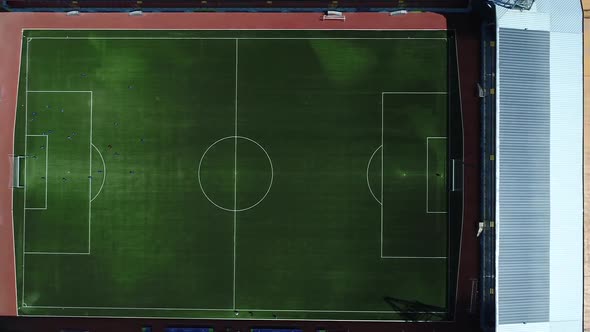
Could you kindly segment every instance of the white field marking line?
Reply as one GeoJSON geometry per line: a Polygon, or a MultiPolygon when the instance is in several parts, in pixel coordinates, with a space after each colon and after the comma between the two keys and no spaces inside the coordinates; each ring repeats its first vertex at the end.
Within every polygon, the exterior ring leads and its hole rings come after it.
{"type": "MultiPolygon", "coordinates": [[[[112,309],[117,310],[117,309],[126,310],[197,310],[220,311],[230,311],[235,309],[201,309],[179,308],[139,308],[107,307],[81,307],[47,306],[30,306],[29,308],[46,308],[69,309],[103,309],[108,310],[112,309]]],[[[266,309],[262,310],[250,309],[241,309],[242,311],[246,310],[261,311],[271,311],[294,312],[337,312],[360,313],[404,313],[399,311],[346,311],[312,310],[272,310],[266,309]]],[[[48,93],[53,92],[83,92],[92,93],[92,91],[36,91],[28,91],[28,47],[27,47],[26,61],[26,84],[27,90],[25,96],[25,110],[27,110],[28,104],[28,92],[38,92],[42,93],[44,92],[48,93]]],[[[446,38],[292,38],[295,39],[401,39],[442,39],[446,40],[446,38]]],[[[25,218],[23,218],[23,283],[22,287],[23,291],[22,296],[22,302],[24,305],[24,279],[25,263],[24,259],[26,251],[24,250],[25,246],[25,218]]],[[[82,255],[88,255],[91,253],[69,253],[35,252],[27,252],[27,254],[39,254],[82,255]]],[[[272,171],[273,167],[270,157],[264,148],[256,142],[246,137],[242,137],[253,142],[262,148],[270,162],[272,175],[272,171]]],[[[383,94],[397,94],[394,92],[382,92],[382,144],[383,142],[383,94]]],[[[246,210],[252,208],[260,203],[266,196],[270,190],[273,176],[271,176],[271,183],[264,197],[257,203],[251,207],[243,210],[246,210]]],[[[24,180],[25,184],[24,193],[26,202],[26,164],[25,167],[25,178],[24,180]]],[[[383,208],[381,209],[382,229],[383,231],[383,208]]],[[[446,311],[442,312],[437,312],[433,311],[431,312],[420,312],[423,313],[446,313],[446,311]]],[[[38,38],[36,39],[67,39],[65,38],[38,38]]],[[[359,320],[333,320],[336,321],[361,321],[359,320]]],[[[382,151],[382,176],[383,174],[383,149],[382,151]]],[[[381,185],[381,195],[383,198],[383,184],[381,185]]],[[[373,320],[377,321],[389,322],[393,320],[373,320]]],[[[23,316],[46,316],[44,315],[20,315],[23,316]]],[[[28,38],[27,45],[28,46],[29,42],[34,38],[28,38]]],[[[26,136],[25,138],[25,156],[26,154],[26,136]]],[[[156,39],[154,38],[136,38],[139,39],[156,39]]],[[[260,39],[275,39],[273,38],[257,38],[260,39]]],[[[242,38],[227,38],[237,40],[242,38]]],[[[91,99],[91,114],[92,112],[92,97],[91,99]]],[[[274,319],[259,319],[262,320],[276,320],[274,319]]],[[[227,138],[223,138],[215,142],[218,142],[227,138]]],[[[381,240],[383,241],[383,232],[382,232],[381,240]]],[[[415,94],[427,94],[418,92],[415,94]]],[[[25,127],[28,125],[27,124],[28,120],[26,120],[25,127]]],[[[160,38],[163,39],[174,39],[172,38],[160,38]]],[[[414,93],[409,91],[408,95],[414,93]]],[[[26,111],[25,119],[27,116],[28,112],[26,111]]],[[[104,39],[114,39],[112,38],[101,38],[104,39]]],[[[318,29],[318,31],[322,31],[324,29],[318,29]]],[[[278,39],[287,39],[285,38],[275,38],[278,39]]],[[[381,246],[381,252],[383,249],[382,244],[381,246]]],[[[432,95],[437,93],[428,93],[432,95]]],[[[90,235],[90,226],[89,228],[89,237],[90,235]]],[[[74,29],[77,30],[85,30],[83,29],[74,29]]],[[[34,29],[38,31],[42,29],[34,29]]],[[[88,40],[92,38],[84,38],[88,40]]],[[[26,215],[25,211],[22,215],[26,215]]],[[[148,29],[140,29],[143,30],[150,30],[148,29]]],[[[301,29],[293,29],[296,30],[303,30],[301,29]]],[[[440,30],[432,30],[435,31],[442,31],[440,30]]],[[[194,38],[197,39],[204,39],[202,38],[194,38]]],[[[289,319],[292,320],[299,320],[297,319],[289,319]]],[[[266,29],[259,29],[262,30],[268,30],[266,29]]],[[[68,30],[67,28],[62,30],[68,30]]],[[[153,30],[159,30],[158,28],[153,30]]],[[[25,128],[25,132],[28,130],[25,128]]],[[[383,175],[382,177],[382,183],[383,181],[383,175]]],[[[216,206],[218,205],[212,202],[216,206]]],[[[251,29],[254,30],[259,30],[257,29],[251,29]]],[[[90,217],[90,210],[89,215],[90,217]]],[[[90,240],[89,245],[90,247],[90,240]]]]}
{"type": "MultiPolygon", "coordinates": [[[[27,252],[24,248],[24,237],[23,240],[23,258],[25,254],[38,255],[90,255],[91,251],[91,195],[92,189],[91,184],[91,180],[89,177],[89,191],[88,195],[89,197],[88,210],[89,208],[88,217],[88,252],[55,252],[33,251],[27,252]]],[[[34,90],[28,91],[27,89],[26,99],[28,102],[28,93],[90,93],[90,122],[89,155],[89,176],[91,176],[92,168],[92,124],[93,102],[93,91],[85,90],[34,90]]],[[[25,208],[25,210],[33,210],[37,208],[25,208]]],[[[23,286],[24,284],[24,264],[23,266],[23,286]]],[[[26,135],[29,136],[45,136],[43,135],[26,135]]],[[[23,290],[23,304],[24,302],[24,288],[23,290]]],[[[28,79],[28,69],[27,71],[27,81],[28,79]]],[[[26,175],[25,177],[25,187],[26,185],[26,175]]],[[[27,55],[27,64],[28,62],[28,53],[27,55]]],[[[25,155],[26,153],[26,146],[25,148],[25,155]]],[[[46,154],[47,152],[47,146],[46,148],[46,154]]],[[[26,105],[25,109],[27,109],[26,105]]],[[[25,171],[26,173],[26,166],[25,171]]]]}
{"type": "MultiPolygon", "coordinates": [[[[251,142],[258,146],[262,150],[266,156],[270,166],[271,170],[271,178],[267,190],[260,200],[254,204],[248,207],[239,209],[235,212],[240,212],[249,210],[255,207],[261,203],[266,197],[270,191],[272,187],[274,180],[274,167],[270,156],[264,147],[253,139],[243,136],[239,136],[236,138],[246,140],[251,142]]],[[[215,206],[222,210],[230,212],[234,212],[234,209],[224,207],[219,205],[209,198],[204,189],[202,185],[201,178],[201,168],[204,158],[208,152],[213,146],[222,141],[235,138],[233,135],[218,139],[209,146],[202,155],[198,165],[197,174],[199,186],[203,194],[208,201],[215,206]]]]}
{"type": "Polygon", "coordinates": [[[84,90],[29,90],[28,93],[92,93],[92,91],[84,90]]]}
{"type": "MultiPolygon", "coordinates": [[[[269,309],[257,309],[247,308],[245,309],[240,309],[240,311],[248,311],[271,312],[308,312],[333,313],[331,312],[340,313],[381,313],[385,314],[390,313],[405,313],[404,311],[384,310],[371,311],[371,310],[362,311],[346,310],[318,310],[310,309],[312,310],[298,309],[281,309],[277,310],[269,309]]],[[[420,312],[414,312],[417,313],[445,313],[447,312],[425,311],[420,312]]]]}
{"type": "MultiPolygon", "coordinates": [[[[25,256],[26,247],[25,249],[26,237],[26,208],[27,186],[27,176],[26,171],[27,167],[26,163],[27,161],[25,157],[24,161],[24,190],[23,213],[23,218],[22,241],[22,271],[21,294],[21,305],[25,305],[24,297],[25,289],[25,256]]],[[[27,39],[26,47],[25,76],[25,156],[27,155],[27,148],[28,140],[27,142],[28,124],[28,89],[29,85],[28,81],[29,71],[29,57],[30,39],[27,39]]]]}
{"type": "Polygon", "coordinates": [[[234,102],[235,106],[234,141],[234,201],[233,224],[233,299],[232,306],[235,310],[236,306],[236,250],[237,216],[237,152],[238,130],[238,68],[239,46],[237,38],[235,41],[235,98],[234,102]]]}
{"type": "Polygon", "coordinates": [[[45,137],[46,142],[45,149],[46,154],[45,155],[46,159],[45,160],[45,192],[44,203],[44,207],[26,207],[26,210],[47,210],[48,206],[47,202],[48,200],[48,146],[48,135],[40,134],[28,134],[25,136],[30,137],[45,137]]]}
{"type": "Polygon", "coordinates": [[[381,258],[394,259],[446,259],[449,257],[445,256],[384,256],[381,258]]]}
{"type": "Polygon", "coordinates": [[[441,37],[418,37],[414,38],[410,37],[365,37],[367,38],[359,37],[286,37],[282,38],[278,37],[205,37],[86,37],[80,36],[82,37],[30,37],[30,39],[59,40],[442,40],[447,41],[447,38],[441,37]]]}
{"type": "Polygon", "coordinates": [[[381,231],[380,242],[381,240],[380,247],[380,257],[383,257],[384,227],[384,222],[383,218],[384,210],[383,206],[384,190],[384,131],[384,97],[385,95],[382,91],[381,96],[381,147],[381,191],[380,189],[381,194],[380,199],[381,197],[380,211],[381,231]]]}
{"type": "Polygon", "coordinates": [[[446,95],[449,93],[447,92],[429,92],[411,91],[407,91],[405,92],[382,92],[382,94],[387,95],[446,95]]]}
{"type": "Polygon", "coordinates": [[[32,251],[28,251],[24,253],[28,255],[90,255],[90,253],[88,252],[48,252],[32,251]]]}
{"type": "Polygon", "coordinates": [[[198,181],[201,191],[207,200],[212,204],[222,210],[230,212],[234,212],[234,210],[222,206],[216,203],[210,198],[209,197],[203,187],[201,179],[201,169],[202,163],[209,150],[218,143],[225,140],[235,138],[232,136],[228,136],[219,139],[212,143],[203,153],[199,162],[197,170],[197,175],[198,181]]]}
{"type": "MultiPolygon", "coordinates": [[[[22,73],[21,70],[22,66],[23,44],[22,39],[19,48],[19,73],[17,81],[17,86],[15,100],[15,115],[12,128],[13,130],[12,137],[16,137],[16,115],[18,111],[19,99],[19,95],[21,83],[21,77],[22,73]]],[[[18,311],[19,307],[18,302],[18,281],[16,263],[17,254],[16,245],[15,229],[14,216],[12,216],[13,230],[12,234],[13,246],[13,256],[15,260],[14,278],[15,294],[15,311],[18,316],[18,311]]],[[[10,196],[11,201],[9,206],[14,206],[14,194],[10,196]]],[[[26,38],[25,37],[21,31],[22,38],[26,38]]],[[[25,133],[26,136],[26,130],[25,133]]]]}
{"type": "Polygon", "coordinates": [[[106,175],[107,173],[106,168],[106,164],[102,155],[98,148],[93,144],[91,142],[92,147],[97,151],[102,161],[103,165],[103,179],[100,187],[98,192],[97,193],[91,200],[91,202],[98,197],[98,196],[102,190],[103,187],[106,179],[106,175]]]}
{"type": "Polygon", "coordinates": [[[371,187],[369,179],[369,170],[372,160],[377,152],[379,150],[383,147],[381,146],[379,146],[372,154],[368,162],[367,167],[366,175],[367,185],[370,192],[373,198],[381,205],[382,205],[382,203],[375,195],[371,187]]]}
{"type": "Polygon", "coordinates": [[[92,150],[93,142],[92,144],[93,130],[93,93],[94,92],[90,91],[90,113],[89,148],[89,192],[88,196],[89,200],[88,205],[88,253],[91,254],[91,223],[92,189],[92,150]]]}
{"type": "MultiPolygon", "coordinates": [[[[184,31],[188,32],[205,31],[217,31],[221,32],[234,31],[305,31],[409,31],[417,32],[426,31],[435,31],[446,32],[450,29],[361,29],[357,28],[353,29],[347,29],[335,30],[331,28],[301,29],[296,29],[284,28],[280,29],[258,28],[247,28],[225,29],[215,28],[217,29],[209,28],[197,28],[191,29],[181,28],[177,29],[147,28],[126,28],[125,31],[159,31],[163,32],[168,31],[184,31]]],[[[21,28],[21,34],[24,34],[24,31],[50,31],[54,30],[59,31],[120,31],[123,29],[117,28],[55,28],[49,27],[47,28],[35,27],[29,28],[21,28]]]]}
{"type": "MultiPolygon", "coordinates": [[[[381,91],[381,115],[382,113],[381,122],[381,129],[381,181],[381,233],[380,258],[398,258],[403,256],[383,256],[383,246],[384,228],[383,213],[384,181],[383,177],[384,165],[383,166],[384,160],[384,95],[389,95],[447,95],[449,92],[441,91],[424,92],[416,91],[381,91]]],[[[427,205],[428,203],[428,190],[427,192],[427,205]]],[[[428,182],[427,184],[427,191],[428,189],[428,182]]],[[[428,144],[428,138],[426,143],[428,144]]],[[[428,145],[426,150],[428,151],[428,145]]],[[[428,152],[426,157],[428,158],[428,152]]],[[[440,213],[446,213],[445,211],[440,213]]],[[[440,137],[434,137],[437,138],[442,138],[440,137]]],[[[428,166],[428,159],[427,163],[428,166]]]]}
{"type": "Polygon", "coordinates": [[[79,309],[102,310],[152,310],[171,311],[175,310],[184,311],[234,311],[234,309],[228,308],[219,309],[215,308],[170,308],[148,307],[92,307],[82,306],[78,307],[74,306],[27,306],[27,308],[40,309],[79,309]]]}
{"type": "MultiPolygon", "coordinates": [[[[27,308],[40,309],[77,309],[100,310],[143,310],[180,311],[217,311],[232,312],[236,309],[226,308],[222,309],[210,308],[168,308],[146,307],[92,307],[82,306],[78,307],[74,306],[27,306],[27,308]]],[[[387,314],[407,313],[403,311],[387,310],[376,311],[366,310],[355,311],[353,310],[318,310],[292,309],[294,310],[286,309],[279,309],[275,310],[271,309],[259,309],[247,308],[241,309],[240,307],[239,311],[244,312],[250,311],[255,312],[301,312],[306,313],[306,312],[329,313],[364,313],[387,314]]],[[[412,312],[415,313],[446,313],[446,311],[421,311],[419,312],[412,312]]]]}
{"type": "Polygon", "coordinates": [[[48,202],[48,165],[49,161],[48,156],[48,135],[45,136],[46,140],[45,151],[46,152],[45,167],[45,207],[47,210],[48,205],[47,200],[48,202]]]}
{"type": "Polygon", "coordinates": [[[431,136],[433,137],[427,137],[426,140],[426,213],[429,214],[444,214],[449,213],[446,211],[430,211],[429,208],[429,156],[429,140],[432,139],[447,139],[447,137],[431,136]]]}
{"type": "MultiPolygon", "coordinates": [[[[465,211],[464,199],[465,195],[463,190],[461,197],[462,197],[462,212],[461,229],[459,242],[459,250],[457,272],[456,289],[455,306],[458,302],[459,280],[459,276],[461,265],[462,240],[464,221],[464,209],[465,211]]],[[[457,36],[454,32],[453,39],[455,46],[455,50],[457,74],[457,78],[460,112],[461,118],[462,132],[462,136],[464,133],[464,129],[463,112],[462,103],[460,74],[459,63],[458,57],[459,57],[457,42],[457,36]]],[[[465,138],[462,141],[462,162],[464,162],[465,150],[465,138]]],[[[462,172],[462,185],[464,182],[464,166],[461,168],[462,172]]],[[[448,253],[450,256],[450,246],[451,242],[449,239],[448,244],[448,253]]],[[[449,266],[450,268],[450,261],[449,266]]]]}

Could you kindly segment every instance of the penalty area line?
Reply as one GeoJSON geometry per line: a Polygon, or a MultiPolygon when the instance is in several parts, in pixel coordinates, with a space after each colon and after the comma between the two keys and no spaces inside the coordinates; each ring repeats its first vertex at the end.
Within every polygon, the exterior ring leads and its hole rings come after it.
{"type": "MultiPolygon", "coordinates": [[[[420,257],[402,256],[388,256],[384,255],[384,178],[384,130],[385,98],[386,95],[448,95],[448,91],[381,91],[381,171],[381,198],[380,203],[381,207],[380,216],[380,258],[394,258],[407,259],[411,258],[416,259],[420,259],[420,257]]],[[[434,136],[426,138],[426,169],[427,167],[426,176],[426,214],[435,213],[448,213],[443,211],[433,212],[429,212],[428,201],[429,194],[428,171],[428,167],[429,163],[428,158],[428,145],[429,139],[447,139],[447,137],[434,136]]],[[[448,259],[445,257],[429,257],[429,259],[448,259]]]]}
{"type": "Polygon", "coordinates": [[[92,196],[92,149],[93,145],[92,141],[93,131],[93,93],[94,92],[90,91],[90,107],[89,130],[89,192],[88,199],[89,197],[88,208],[88,252],[90,255],[91,249],[91,218],[92,196]]]}
{"type": "Polygon", "coordinates": [[[444,256],[383,256],[380,258],[389,259],[448,259],[448,257],[444,256]]]}
{"type": "Polygon", "coordinates": [[[23,253],[30,255],[90,255],[90,253],[88,252],[51,252],[33,251],[28,251],[23,253]]]}

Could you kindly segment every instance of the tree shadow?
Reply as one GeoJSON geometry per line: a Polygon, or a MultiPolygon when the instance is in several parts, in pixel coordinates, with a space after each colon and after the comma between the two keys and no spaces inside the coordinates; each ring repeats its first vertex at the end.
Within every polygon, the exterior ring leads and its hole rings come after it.
{"type": "Polygon", "coordinates": [[[447,311],[445,308],[426,304],[418,301],[412,301],[386,296],[385,295],[384,300],[394,311],[398,312],[402,319],[408,322],[427,321],[438,321],[447,319],[447,311]]]}

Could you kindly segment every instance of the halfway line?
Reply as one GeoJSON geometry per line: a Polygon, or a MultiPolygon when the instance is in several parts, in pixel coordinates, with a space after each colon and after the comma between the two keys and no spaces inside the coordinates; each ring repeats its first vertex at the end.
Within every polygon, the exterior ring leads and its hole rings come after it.
{"type": "Polygon", "coordinates": [[[233,228],[233,294],[232,305],[235,310],[236,307],[236,250],[237,216],[237,152],[238,130],[238,58],[239,54],[238,45],[238,39],[235,39],[235,106],[234,104],[235,110],[234,137],[234,195],[233,228]]]}

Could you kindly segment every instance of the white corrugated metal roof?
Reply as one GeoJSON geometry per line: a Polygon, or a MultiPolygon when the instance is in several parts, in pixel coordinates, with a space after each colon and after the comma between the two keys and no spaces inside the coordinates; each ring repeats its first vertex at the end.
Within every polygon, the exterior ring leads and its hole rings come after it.
{"type": "Polygon", "coordinates": [[[496,209],[497,235],[496,322],[498,331],[554,331],[565,332],[582,330],[583,264],[583,180],[582,176],[583,158],[583,65],[582,8],[579,0],[538,0],[529,12],[496,7],[498,36],[497,47],[497,172],[497,198],[496,209]]]}

